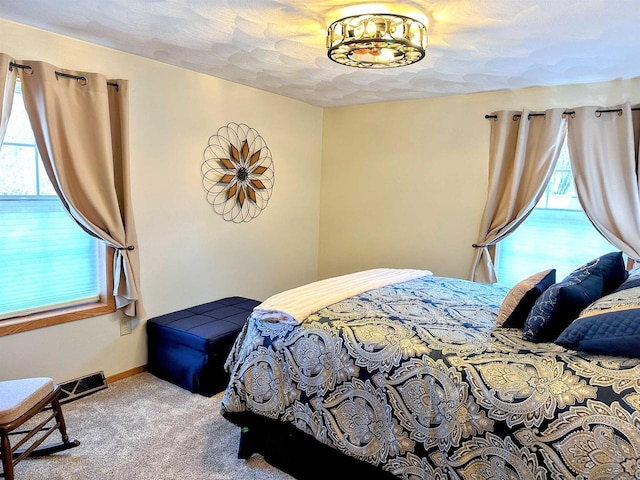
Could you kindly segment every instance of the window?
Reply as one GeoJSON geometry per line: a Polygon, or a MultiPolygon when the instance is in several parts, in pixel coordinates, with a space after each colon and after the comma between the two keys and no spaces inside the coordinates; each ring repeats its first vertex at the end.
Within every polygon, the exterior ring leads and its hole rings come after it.
{"type": "Polygon", "coordinates": [[[499,243],[496,250],[496,271],[499,283],[511,286],[530,275],[549,268],[557,268],[556,276],[559,281],[581,265],[603,254],[616,250],[594,227],[582,209],[578,200],[572,173],[566,141],[561,151],[558,162],[543,196],[526,220],[510,235],[499,243]]]}
{"type": "Polygon", "coordinates": [[[105,248],[103,244],[82,230],[64,209],[47,176],[35,144],[34,135],[27,116],[18,82],[5,139],[0,150],[0,251],[0,334],[12,333],[112,311],[105,293],[106,277],[105,248]],[[40,320],[34,324],[24,326],[25,321],[40,320]],[[59,321],[51,322],[51,315],[59,316],[59,321]]]}

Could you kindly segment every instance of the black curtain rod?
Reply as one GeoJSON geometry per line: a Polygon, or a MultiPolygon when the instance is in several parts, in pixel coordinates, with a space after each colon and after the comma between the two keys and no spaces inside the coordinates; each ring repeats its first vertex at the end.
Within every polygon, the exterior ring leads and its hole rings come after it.
{"type": "MultiPolygon", "coordinates": [[[[82,85],[86,85],[88,82],[87,77],[83,76],[74,75],[61,72],[55,71],[56,78],[60,77],[74,79],[78,81],[82,85]]],[[[13,68],[17,68],[25,70],[32,70],[32,67],[29,65],[19,64],[14,62],[10,62],[9,67],[10,71],[13,68]]],[[[119,84],[116,82],[111,82],[107,81],[107,86],[114,87],[118,92],[119,88],[119,84]]]]}
{"type": "MultiPolygon", "coordinates": [[[[607,113],[612,113],[616,112],[620,114],[624,111],[620,108],[621,109],[604,109],[595,111],[596,114],[607,113]]],[[[547,113],[531,113],[527,115],[529,119],[532,117],[545,116],[547,113]]],[[[499,117],[496,115],[491,115],[487,114],[484,119],[496,119],[499,117]]],[[[565,111],[562,115],[571,115],[575,114],[575,111],[565,111]]],[[[514,114],[513,117],[514,120],[521,117],[521,114],[514,114]]],[[[630,109],[633,111],[639,111],[640,107],[635,107],[630,109]]]]}

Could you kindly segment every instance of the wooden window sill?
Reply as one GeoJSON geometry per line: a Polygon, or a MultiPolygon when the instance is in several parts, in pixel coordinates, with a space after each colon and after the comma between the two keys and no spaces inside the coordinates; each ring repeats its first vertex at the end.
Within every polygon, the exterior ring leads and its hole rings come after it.
{"type": "Polygon", "coordinates": [[[94,303],[70,307],[63,308],[26,316],[13,318],[0,321],[0,336],[4,336],[74,321],[111,313],[116,311],[114,298],[112,296],[106,301],[99,301],[94,303]]]}

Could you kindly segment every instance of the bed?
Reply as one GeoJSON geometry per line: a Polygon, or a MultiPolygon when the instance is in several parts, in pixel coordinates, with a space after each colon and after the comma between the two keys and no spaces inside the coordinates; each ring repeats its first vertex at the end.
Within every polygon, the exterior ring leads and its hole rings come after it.
{"type": "Polygon", "coordinates": [[[497,285],[482,284],[415,271],[411,277],[355,293],[351,290],[343,300],[331,296],[318,308],[307,305],[303,320],[268,309],[252,313],[225,364],[232,377],[222,400],[222,414],[243,428],[239,456],[261,453],[269,461],[298,478],[355,478],[370,478],[431,479],[640,479],[640,359],[629,357],[598,355],[568,349],[554,343],[524,341],[522,329],[496,327],[497,314],[510,289],[497,285]]]}

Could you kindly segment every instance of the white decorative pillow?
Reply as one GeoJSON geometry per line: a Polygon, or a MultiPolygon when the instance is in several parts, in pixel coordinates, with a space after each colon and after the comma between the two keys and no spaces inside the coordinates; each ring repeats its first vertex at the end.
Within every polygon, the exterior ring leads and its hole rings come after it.
{"type": "Polygon", "coordinates": [[[510,290],[503,301],[498,313],[497,326],[506,327],[522,328],[528,315],[536,301],[545,290],[555,283],[556,277],[556,269],[548,269],[533,275],[521,281],[510,290]]]}

